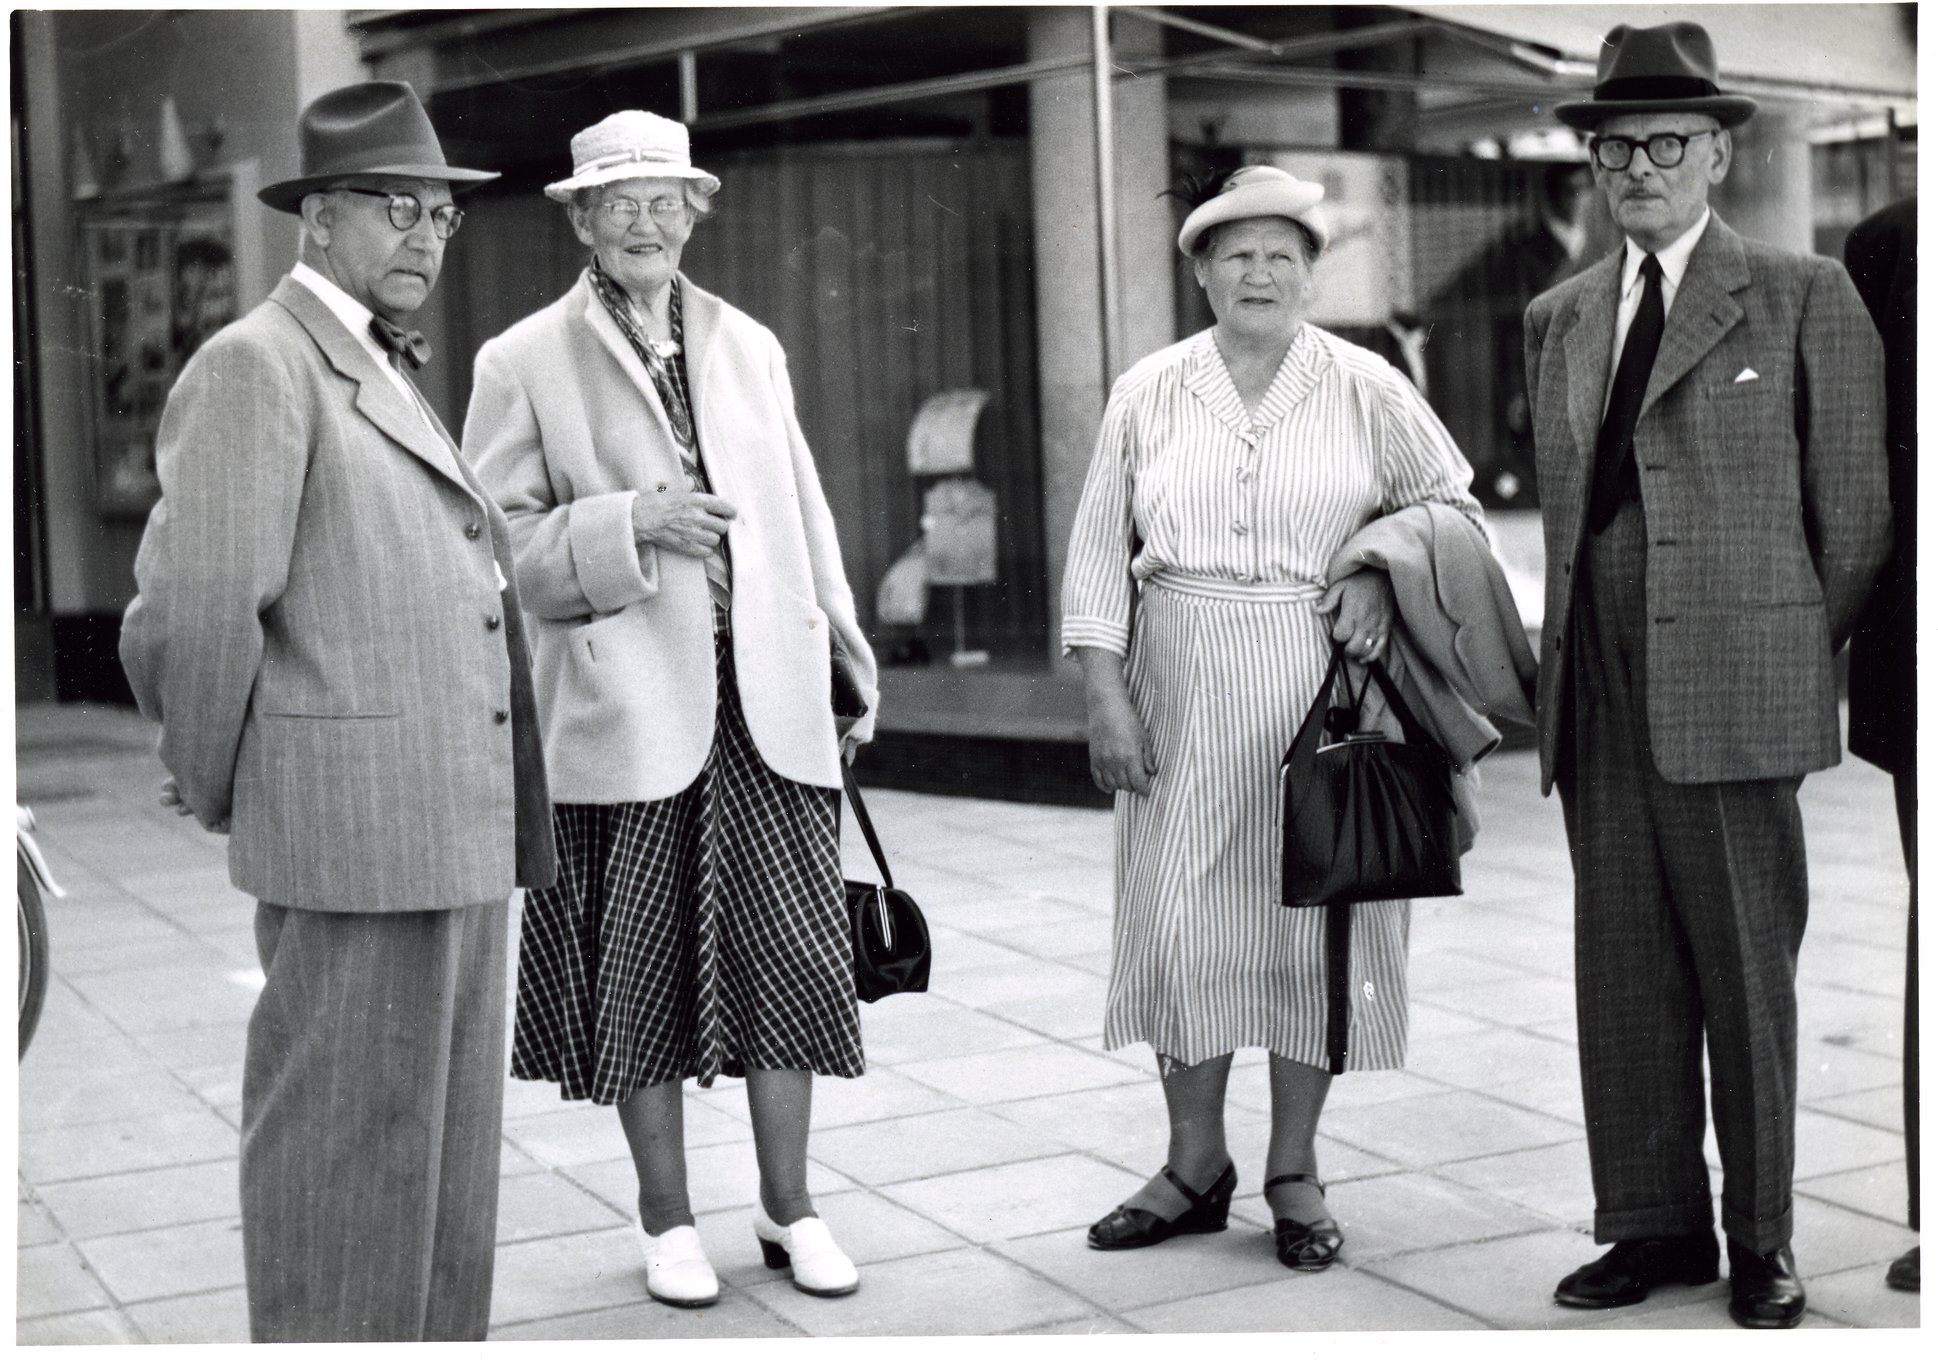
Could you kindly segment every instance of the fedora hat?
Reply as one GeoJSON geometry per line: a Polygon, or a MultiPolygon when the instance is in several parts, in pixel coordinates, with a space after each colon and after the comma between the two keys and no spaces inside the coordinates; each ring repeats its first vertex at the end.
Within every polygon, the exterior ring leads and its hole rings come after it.
{"type": "Polygon", "coordinates": [[[497,173],[458,168],[447,164],[440,142],[422,105],[410,85],[394,81],[369,81],[342,87],[318,97],[302,113],[299,124],[302,175],[261,187],[257,197],[269,207],[286,212],[299,212],[304,197],[352,176],[384,175],[415,179],[471,183],[499,178],[497,173]]]}
{"type": "Polygon", "coordinates": [[[568,203],[576,190],[632,178],[673,178],[697,181],[701,192],[710,196],[721,187],[717,177],[691,165],[689,132],[685,124],[644,110],[622,110],[579,132],[570,140],[575,172],[566,179],[545,186],[544,193],[553,200],[568,203]]]}
{"type": "Polygon", "coordinates": [[[1710,36],[1699,24],[1683,21],[1645,28],[1617,25],[1604,37],[1597,64],[1597,80],[1591,100],[1563,103],[1554,108],[1557,118],[1572,127],[1591,132],[1602,120],[1627,114],[1659,112],[1689,112],[1713,115],[1725,130],[1747,121],[1759,107],[1753,99],[1719,91],[1717,61],[1710,36]]]}
{"type": "Polygon", "coordinates": [[[1238,168],[1225,179],[1216,193],[1194,208],[1184,221],[1176,241],[1181,252],[1190,256],[1203,233],[1213,226],[1245,218],[1275,216],[1288,218],[1308,229],[1321,252],[1329,244],[1329,231],[1316,209],[1326,193],[1323,185],[1305,181],[1275,166],[1255,165],[1238,168]]]}

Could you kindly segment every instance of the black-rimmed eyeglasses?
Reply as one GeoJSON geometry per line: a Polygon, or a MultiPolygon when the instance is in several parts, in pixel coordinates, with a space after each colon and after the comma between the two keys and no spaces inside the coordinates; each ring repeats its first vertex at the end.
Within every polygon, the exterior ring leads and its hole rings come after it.
{"type": "MultiPolygon", "coordinates": [[[[417,224],[424,214],[423,204],[415,195],[404,192],[381,191],[351,186],[336,186],[344,191],[371,197],[386,199],[389,223],[398,231],[408,231],[417,224]]],[[[434,233],[438,238],[447,240],[454,236],[462,222],[465,213],[454,205],[448,203],[431,210],[430,217],[434,233]]]]}
{"type": "Polygon", "coordinates": [[[1630,138],[1618,136],[1598,136],[1589,138],[1588,147],[1597,164],[1602,168],[1613,171],[1624,170],[1629,166],[1636,148],[1644,148],[1650,162],[1659,168],[1674,168],[1683,161],[1688,143],[1698,137],[1712,135],[1715,130],[1705,130],[1694,134],[1684,135],[1666,131],[1652,132],[1641,138],[1630,138]]]}

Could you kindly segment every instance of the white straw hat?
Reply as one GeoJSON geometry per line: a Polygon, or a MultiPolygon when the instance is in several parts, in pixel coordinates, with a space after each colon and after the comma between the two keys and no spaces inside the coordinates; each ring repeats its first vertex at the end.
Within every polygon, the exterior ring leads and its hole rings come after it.
{"type": "Polygon", "coordinates": [[[710,196],[721,187],[718,178],[691,165],[689,133],[685,124],[646,111],[624,109],[577,133],[570,142],[575,167],[572,177],[545,186],[546,197],[567,203],[577,189],[633,178],[673,178],[699,181],[702,192],[710,196]]]}
{"type": "Polygon", "coordinates": [[[1277,167],[1257,165],[1242,167],[1227,177],[1217,193],[1194,209],[1185,220],[1176,242],[1181,252],[1189,256],[1203,232],[1215,225],[1252,217],[1278,216],[1288,218],[1310,230],[1321,252],[1329,244],[1329,231],[1316,209],[1326,192],[1322,185],[1304,181],[1277,167]]]}

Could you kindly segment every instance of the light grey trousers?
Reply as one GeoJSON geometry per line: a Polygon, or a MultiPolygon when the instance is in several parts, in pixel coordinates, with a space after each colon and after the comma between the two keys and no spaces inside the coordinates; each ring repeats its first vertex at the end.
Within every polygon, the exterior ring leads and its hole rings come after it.
{"type": "Polygon", "coordinates": [[[491,1302],[505,1061],[507,903],[498,902],[449,911],[336,914],[259,904],[254,927],[266,983],[249,1023],[244,1075],[240,1171],[244,1254],[253,1341],[482,1340],[491,1302]]]}

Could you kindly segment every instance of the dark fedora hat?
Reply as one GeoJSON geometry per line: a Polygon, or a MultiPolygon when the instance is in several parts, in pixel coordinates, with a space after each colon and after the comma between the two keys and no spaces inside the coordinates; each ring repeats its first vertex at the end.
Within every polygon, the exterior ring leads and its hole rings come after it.
{"type": "Polygon", "coordinates": [[[1754,99],[1721,92],[1717,85],[1717,63],[1711,38],[1701,26],[1685,21],[1644,28],[1616,25],[1604,38],[1597,65],[1597,80],[1591,100],[1559,104],[1554,111],[1559,120],[1577,129],[1592,130],[1604,119],[1629,114],[1657,112],[1691,112],[1711,115],[1726,129],[1747,121],[1758,109],[1754,99]]]}
{"type": "Polygon", "coordinates": [[[342,87],[318,97],[302,113],[299,124],[302,175],[261,187],[257,196],[266,205],[283,212],[298,213],[303,197],[352,176],[377,175],[454,182],[479,182],[497,178],[498,174],[449,166],[425,110],[410,85],[394,81],[370,81],[342,87]]]}

